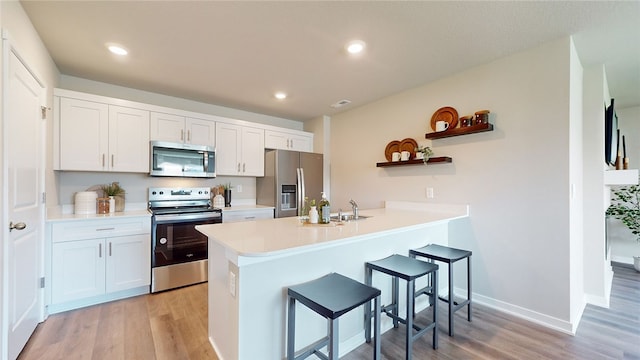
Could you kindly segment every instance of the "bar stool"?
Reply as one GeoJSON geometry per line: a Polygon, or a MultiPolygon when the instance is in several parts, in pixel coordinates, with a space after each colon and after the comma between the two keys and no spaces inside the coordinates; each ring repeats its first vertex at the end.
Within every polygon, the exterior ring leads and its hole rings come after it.
{"type": "Polygon", "coordinates": [[[434,244],[431,244],[421,248],[410,250],[409,255],[414,259],[418,256],[428,258],[431,262],[436,261],[444,262],[448,264],[448,282],[449,290],[448,298],[438,297],[449,304],[448,316],[449,328],[449,336],[454,336],[454,332],[453,317],[454,313],[462,308],[466,305],[468,308],[468,321],[471,322],[472,315],[471,294],[471,260],[472,252],[467,250],[458,249],[434,244]],[[467,298],[461,302],[457,302],[454,298],[453,271],[453,265],[455,262],[465,258],[467,259],[467,298]]]}
{"type": "MultiPolygon", "coordinates": [[[[380,308],[375,307],[374,317],[379,312],[383,312],[393,319],[393,325],[397,328],[399,322],[406,325],[406,336],[405,340],[406,358],[408,360],[412,359],[412,346],[414,341],[432,328],[433,336],[432,343],[433,349],[437,349],[437,275],[438,265],[432,263],[420,261],[409,257],[395,254],[380,260],[365,263],[365,283],[371,287],[372,281],[373,270],[392,276],[392,303],[380,308]],[[424,291],[430,295],[430,301],[433,305],[433,321],[429,324],[421,328],[414,324],[415,306],[415,297],[414,293],[415,285],[415,280],[426,275],[430,275],[431,281],[431,291],[424,291]],[[398,316],[398,307],[399,279],[404,279],[407,283],[407,290],[406,297],[407,301],[406,316],[404,319],[398,316]],[[413,328],[418,332],[413,334],[413,328]]],[[[365,335],[368,340],[370,336],[370,325],[365,328],[365,335]]],[[[369,319],[371,310],[368,306],[365,313],[365,319],[369,319]]]]}
{"type": "MultiPolygon", "coordinates": [[[[353,309],[364,304],[370,309],[370,301],[374,299],[374,306],[378,308],[381,291],[339,274],[332,273],[315,280],[289,287],[288,292],[287,360],[303,359],[313,354],[323,359],[337,360],[339,355],[338,348],[339,337],[338,333],[339,317],[353,309]],[[303,349],[295,354],[295,308],[296,300],[328,320],[328,335],[303,349]],[[328,357],[319,350],[328,345],[328,357]]],[[[374,315],[374,349],[373,360],[380,359],[380,325],[379,316],[374,315]]],[[[370,316],[365,328],[370,329],[370,316]]],[[[367,342],[371,341],[369,336],[367,342]]]]}

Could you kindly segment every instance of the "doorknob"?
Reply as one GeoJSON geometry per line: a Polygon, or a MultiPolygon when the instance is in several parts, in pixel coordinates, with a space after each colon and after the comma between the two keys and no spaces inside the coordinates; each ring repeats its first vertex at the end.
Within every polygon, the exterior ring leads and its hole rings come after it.
{"type": "Polygon", "coordinates": [[[26,224],[22,222],[17,223],[15,224],[12,222],[10,222],[9,229],[10,233],[13,229],[20,230],[22,230],[26,228],[26,224]]]}

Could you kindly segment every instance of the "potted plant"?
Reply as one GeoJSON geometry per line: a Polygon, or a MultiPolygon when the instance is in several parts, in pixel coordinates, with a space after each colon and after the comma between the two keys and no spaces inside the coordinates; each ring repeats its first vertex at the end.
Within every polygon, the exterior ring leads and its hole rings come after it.
{"type": "MultiPolygon", "coordinates": [[[[613,190],[613,194],[612,205],[607,209],[606,214],[620,220],[632,233],[639,245],[640,245],[640,185],[632,185],[613,190]]],[[[640,272],[640,250],[633,256],[634,260],[634,268],[640,272]]]]}
{"type": "Polygon", "coordinates": [[[415,148],[417,158],[422,158],[425,165],[427,164],[430,157],[433,156],[433,152],[431,148],[427,146],[419,146],[415,148]]]}
{"type": "Polygon", "coordinates": [[[124,200],[125,190],[120,186],[118,182],[112,182],[111,184],[101,185],[100,187],[104,194],[103,197],[108,197],[113,200],[113,207],[110,206],[113,210],[110,212],[117,211],[119,212],[124,211],[124,200]]]}

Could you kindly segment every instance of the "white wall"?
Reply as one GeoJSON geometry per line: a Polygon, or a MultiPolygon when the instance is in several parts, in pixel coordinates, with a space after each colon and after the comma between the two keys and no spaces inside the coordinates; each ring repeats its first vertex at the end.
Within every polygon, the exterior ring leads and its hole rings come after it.
{"type": "Polygon", "coordinates": [[[572,117],[570,96],[570,39],[564,38],[378,101],[332,117],[331,124],[332,206],[347,208],[349,198],[354,198],[362,208],[381,207],[384,200],[425,200],[425,187],[434,187],[434,202],[470,204],[471,212],[468,228],[453,229],[452,245],[473,250],[474,291],[477,300],[568,331],[572,330],[570,259],[571,234],[570,177],[570,166],[579,159],[570,156],[570,126],[572,117]],[[495,131],[431,141],[424,140],[424,134],[431,131],[429,124],[432,114],[442,106],[453,106],[461,117],[481,109],[490,109],[495,131]],[[375,163],[383,161],[386,143],[408,137],[432,146],[436,156],[452,156],[453,163],[384,168],[376,168],[375,163]]]}
{"type": "MultiPolygon", "coordinates": [[[[638,169],[640,166],[640,107],[629,107],[631,108],[615,109],[618,117],[621,134],[625,135],[627,150],[627,157],[629,157],[629,169],[638,169]]],[[[635,239],[635,237],[619,220],[611,219],[608,222],[608,236],[611,247],[611,259],[614,261],[632,264],[633,260],[632,256],[640,256],[640,244],[635,239]]]]}
{"type": "MultiPolygon", "coordinates": [[[[570,265],[568,270],[570,274],[570,295],[571,299],[570,308],[570,316],[573,332],[576,331],[585,306],[583,273],[584,269],[583,242],[584,235],[583,230],[584,223],[583,202],[583,164],[584,160],[583,153],[583,68],[572,40],[570,46],[570,97],[569,156],[570,161],[569,172],[569,195],[568,199],[570,210],[570,265]]],[[[602,237],[599,242],[604,242],[602,237]]]]}

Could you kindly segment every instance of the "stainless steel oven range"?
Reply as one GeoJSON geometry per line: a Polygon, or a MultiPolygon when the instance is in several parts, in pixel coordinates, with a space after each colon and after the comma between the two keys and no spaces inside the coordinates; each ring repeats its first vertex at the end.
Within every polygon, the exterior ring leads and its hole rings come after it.
{"type": "Polygon", "coordinates": [[[152,273],[151,292],[156,292],[208,281],[208,238],[195,229],[195,225],[222,223],[222,210],[212,207],[209,188],[149,188],[149,209],[152,213],[152,262],[152,273]]]}

